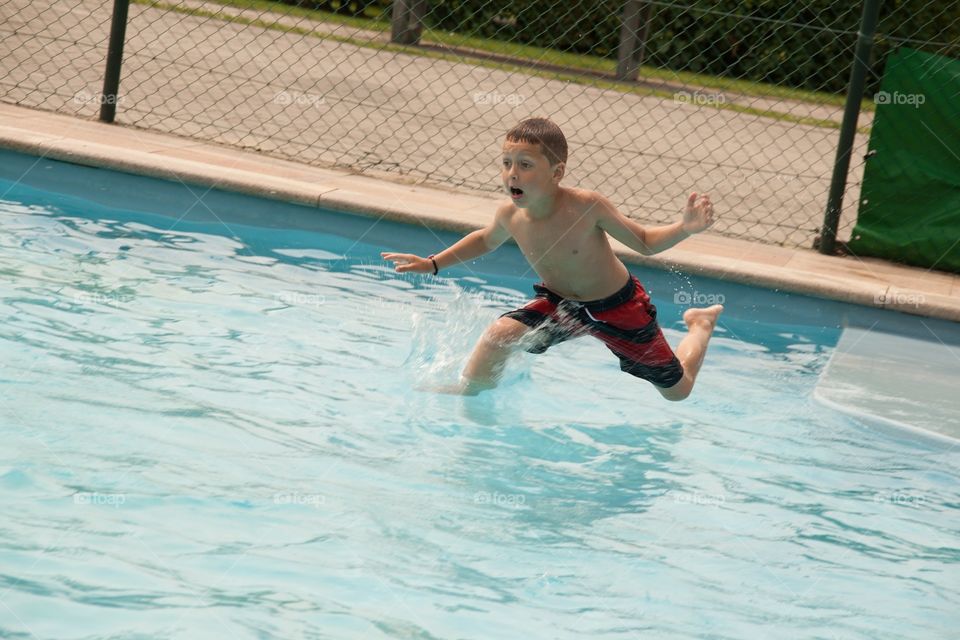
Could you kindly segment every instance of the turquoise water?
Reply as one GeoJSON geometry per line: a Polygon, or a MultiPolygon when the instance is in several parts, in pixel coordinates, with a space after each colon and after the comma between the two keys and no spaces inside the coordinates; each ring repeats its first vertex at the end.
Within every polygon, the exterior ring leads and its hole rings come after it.
{"type": "MultiPolygon", "coordinates": [[[[518,356],[500,389],[473,399],[431,394],[417,387],[453,379],[486,323],[528,297],[533,278],[512,248],[441,278],[397,275],[377,257],[381,249],[433,252],[456,237],[349,216],[308,214],[295,207],[3,153],[0,174],[0,436],[0,638],[950,638],[960,625],[960,450],[950,443],[860,421],[818,405],[810,396],[845,324],[910,321],[880,312],[668,273],[635,270],[652,292],[670,342],[682,336],[677,294],[724,296],[727,308],[692,400],[674,405],[620,371],[604,347],[585,339],[559,345],[543,356],[518,356]]],[[[932,324],[947,341],[955,327],[932,324]]]]}

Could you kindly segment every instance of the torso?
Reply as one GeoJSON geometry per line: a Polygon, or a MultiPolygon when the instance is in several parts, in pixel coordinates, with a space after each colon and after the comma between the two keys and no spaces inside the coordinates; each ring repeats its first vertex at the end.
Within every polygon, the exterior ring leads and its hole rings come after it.
{"type": "Polygon", "coordinates": [[[525,210],[513,207],[504,218],[504,223],[530,264],[548,288],[565,298],[576,300],[596,300],[608,297],[622,288],[629,276],[625,266],[613,252],[606,233],[598,225],[590,203],[590,192],[578,189],[561,188],[553,211],[544,219],[535,219],[525,210]]]}

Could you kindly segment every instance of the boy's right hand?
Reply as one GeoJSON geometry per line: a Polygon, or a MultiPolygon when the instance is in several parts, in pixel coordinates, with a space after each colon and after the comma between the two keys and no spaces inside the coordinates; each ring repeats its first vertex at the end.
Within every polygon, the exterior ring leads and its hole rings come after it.
{"type": "Polygon", "coordinates": [[[434,271],[433,262],[429,259],[410,254],[383,252],[380,255],[385,259],[395,262],[395,272],[419,272],[432,274],[434,271]]]}

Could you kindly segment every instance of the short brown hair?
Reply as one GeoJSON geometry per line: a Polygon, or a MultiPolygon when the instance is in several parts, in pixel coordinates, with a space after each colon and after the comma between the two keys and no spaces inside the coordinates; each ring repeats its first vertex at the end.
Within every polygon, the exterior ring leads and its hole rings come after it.
{"type": "Polygon", "coordinates": [[[567,143],[564,135],[558,126],[547,118],[530,118],[522,121],[506,133],[506,140],[512,142],[522,142],[530,144],[539,144],[542,152],[547,158],[551,165],[567,161],[567,143]]]}

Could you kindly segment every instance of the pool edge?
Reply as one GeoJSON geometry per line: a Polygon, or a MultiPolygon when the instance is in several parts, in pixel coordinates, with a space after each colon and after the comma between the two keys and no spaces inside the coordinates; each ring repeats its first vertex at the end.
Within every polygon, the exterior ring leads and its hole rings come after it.
{"type": "MultiPolygon", "coordinates": [[[[397,183],[343,171],[317,168],[246,151],[174,136],[1,104],[0,114],[5,116],[0,127],[0,148],[72,163],[108,169],[326,209],[333,209],[380,220],[387,220],[464,233],[483,226],[492,215],[497,197],[483,198],[421,185],[397,183]],[[300,180],[281,176],[278,172],[300,175],[300,180]],[[236,168],[242,162],[248,169],[236,168]]],[[[611,239],[617,255],[626,262],[664,270],[679,269],[713,278],[921,316],[960,321],[960,277],[887,263],[829,257],[802,250],[766,245],[718,236],[696,236],[655,258],[640,255],[611,239]],[[909,286],[924,278],[926,287],[909,286]],[[896,284],[895,278],[908,285],[896,284]]]]}

